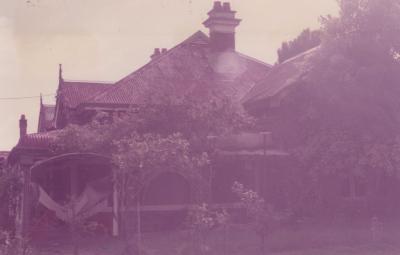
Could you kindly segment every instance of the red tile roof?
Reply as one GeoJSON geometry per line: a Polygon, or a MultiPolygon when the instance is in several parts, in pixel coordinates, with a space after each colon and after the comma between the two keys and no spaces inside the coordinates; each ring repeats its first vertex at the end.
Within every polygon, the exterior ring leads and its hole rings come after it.
{"type": "Polygon", "coordinates": [[[74,81],[70,81],[66,80],[62,81],[58,95],[62,98],[64,105],[71,108],[75,108],[81,104],[90,102],[93,97],[98,94],[103,92],[108,89],[114,84],[110,83],[98,82],[74,81]]]}
{"type": "Polygon", "coordinates": [[[49,149],[50,143],[51,143],[51,139],[56,135],[57,131],[50,131],[52,132],[48,132],[36,133],[28,134],[25,136],[20,138],[20,139],[16,147],[18,148],[31,149],[49,149]]]}
{"type": "Polygon", "coordinates": [[[9,152],[10,151],[0,151],[0,158],[6,158],[8,156],[9,152]]]}
{"type": "Polygon", "coordinates": [[[205,34],[199,31],[184,41],[180,44],[157,57],[141,68],[119,81],[111,88],[103,92],[98,94],[92,98],[92,103],[105,104],[122,104],[129,105],[142,103],[154,90],[163,89],[167,91],[174,91],[175,97],[182,97],[186,94],[197,90],[206,84],[218,86],[226,93],[240,99],[250,90],[253,85],[263,77],[269,71],[271,66],[262,62],[233,51],[221,53],[213,53],[208,46],[209,39],[205,34]]]}
{"type": "Polygon", "coordinates": [[[220,53],[213,53],[208,46],[210,38],[202,32],[198,31],[178,45],[157,57],[141,68],[122,79],[115,84],[109,83],[70,81],[62,81],[59,93],[65,106],[73,108],[86,104],[99,105],[130,105],[143,103],[152,92],[151,90],[165,89],[169,91],[174,91],[174,96],[182,97],[187,93],[197,90],[206,84],[218,86],[225,94],[240,99],[271,69],[270,65],[234,51],[220,53]]]}

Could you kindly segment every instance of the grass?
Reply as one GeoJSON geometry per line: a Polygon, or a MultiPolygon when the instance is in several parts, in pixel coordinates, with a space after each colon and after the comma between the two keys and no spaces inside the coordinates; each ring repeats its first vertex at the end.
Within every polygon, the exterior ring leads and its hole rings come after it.
{"type": "MultiPolygon", "coordinates": [[[[266,253],[261,253],[259,247],[259,239],[249,227],[244,225],[233,225],[229,227],[229,233],[226,237],[223,230],[214,230],[208,235],[207,242],[209,250],[206,254],[215,255],[258,255],[262,254],[275,255],[393,255],[400,255],[400,224],[387,224],[382,232],[379,242],[372,243],[372,236],[368,224],[336,225],[319,225],[315,224],[296,229],[281,229],[275,232],[268,237],[266,253]],[[228,241],[224,246],[224,240],[228,241]]],[[[169,232],[145,233],[142,237],[144,250],[150,255],[188,255],[193,254],[188,248],[191,241],[188,231],[171,231],[169,232]]],[[[121,241],[107,237],[100,237],[96,239],[88,238],[82,241],[81,255],[120,255],[123,245],[121,241]]],[[[71,253],[71,247],[66,239],[49,249],[49,245],[42,243],[36,253],[45,255],[54,254],[66,255],[71,253]]]]}

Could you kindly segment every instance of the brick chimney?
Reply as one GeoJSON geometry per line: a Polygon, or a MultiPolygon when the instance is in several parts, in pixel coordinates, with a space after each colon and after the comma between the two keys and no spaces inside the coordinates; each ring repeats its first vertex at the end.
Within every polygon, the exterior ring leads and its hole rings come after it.
{"type": "Polygon", "coordinates": [[[229,2],[222,3],[219,1],[215,1],[213,8],[208,14],[209,18],[203,23],[205,27],[209,28],[210,45],[212,50],[216,51],[235,50],[235,31],[236,27],[240,24],[241,20],[236,18],[235,17],[236,12],[232,10],[229,2]]]}
{"type": "Polygon", "coordinates": [[[20,137],[21,138],[27,135],[27,120],[24,114],[22,114],[19,121],[20,137]]]}

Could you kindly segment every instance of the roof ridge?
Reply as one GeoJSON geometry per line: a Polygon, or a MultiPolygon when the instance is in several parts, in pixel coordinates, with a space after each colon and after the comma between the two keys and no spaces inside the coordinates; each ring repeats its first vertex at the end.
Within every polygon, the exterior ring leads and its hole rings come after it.
{"type": "MultiPolygon", "coordinates": [[[[177,45],[178,46],[189,42],[196,38],[196,36],[202,36],[204,40],[205,39],[207,39],[208,41],[209,38],[205,33],[200,30],[198,30],[186,39],[177,45]]],[[[172,47],[171,49],[173,49],[172,47]]]]}
{"type": "Polygon", "coordinates": [[[279,64],[278,65],[278,66],[281,65],[288,63],[294,60],[310,53],[311,52],[315,51],[316,50],[321,46],[319,45],[317,46],[316,46],[310,49],[300,53],[290,58],[279,64]]]}
{"type": "Polygon", "coordinates": [[[253,61],[266,66],[268,67],[272,67],[274,66],[270,64],[263,61],[247,55],[240,52],[236,52],[238,55],[249,60],[253,61]]]}
{"type": "Polygon", "coordinates": [[[69,80],[64,79],[63,82],[64,83],[79,83],[96,84],[100,84],[111,85],[115,83],[111,81],[101,81],[85,80],[75,80],[67,79],[69,80]]]}

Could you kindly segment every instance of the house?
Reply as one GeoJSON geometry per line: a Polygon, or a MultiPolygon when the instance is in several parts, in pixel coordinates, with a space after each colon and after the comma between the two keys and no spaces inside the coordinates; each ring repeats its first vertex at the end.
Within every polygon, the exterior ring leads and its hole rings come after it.
{"type": "MultiPolygon", "coordinates": [[[[27,120],[23,114],[20,120],[20,138],[18,143],[12,150],[8,158],[9,164],[23,171],[25,180],[25,196],[29,195],[35,199],[25,197],[19,219],[21,227],[26,227],[28,220],[33,214],[32,200],[38,202],[43,210],[66,222],[70,217],[69,202],[73,197],[77,202],[72,210],[85,218],[97,216],[107,218],[114,234],[118,234],[118,225],[111,215],[116,209],[117,199],[110,180],[111,174],[110,159],[101,155],[86,153],[75,153],[56,155],[49,149],[51,137],[69,124],[86,124],[97,111],[113,112],[118,111],[125,111],[128,107],[141,104],[148,100],[149,91],[159,86],[175,92],[176,98],[183,97],[188,93],[201,93],[202,89],[210,87],[240,103],[251,89],[269,73],[271,65],[238,52],[235,48],[235,28],[239,25],[241,20],[236,18],[236,12],[232,10],[230,4],[217,1],[208,15],[208,19],[202,24],[209,29],[209,34],[198,31],[171,49],[155,49],[148,63],[125,77],[113,83],[73,81],[64,78],[61,65],[59,71],[59,81],[55,105],[45,105],[41,100],[38,129],[37,133],[27,134],[27,120]]],[[[251,172],[253,177],[246,177],[248,182],[253,184],[261,192],[265,178],[261,170],[267,168],[269,163],[265,159],[269,158],[278,164],[285,165],[280,159],[288,154],[272,147],[268,132],[262,133],[247,133],[218,141],[220,160],[215,164],[216,180],[213,189],[214,203],[232,202],[230,191],[232,182],[243,175],[243,171],[251,172]]],[[[191,203],[190,187],[184,177],[170,173],[155,177],[149,182],[142,212],[177,211],[184,209],[191,203]]]]}

